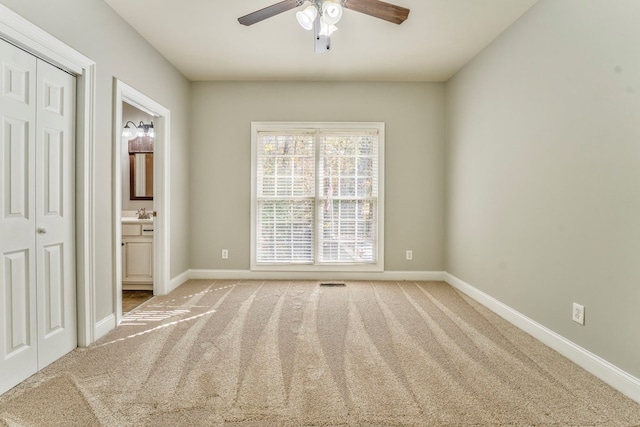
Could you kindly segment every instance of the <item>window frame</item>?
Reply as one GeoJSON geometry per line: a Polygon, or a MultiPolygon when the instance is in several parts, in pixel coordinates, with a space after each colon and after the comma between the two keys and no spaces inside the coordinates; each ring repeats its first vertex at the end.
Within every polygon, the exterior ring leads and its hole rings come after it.
{"type": "MultiPolygon", "coordinates": [[[[251,271],[321,272],[384,272],[384,195],[385,169],[384,165],[385,153],[385,122],[251,122],[251,204],[250,220],[251,234],[250,265],[251,271]],[[316,133],[320,131],[352,131],[356,130],[367,131],[376,131],[378,135],[378,157],[377,161],[378,171],[377,224],[376,223],[377,242],[376,263],[342,263],[319,262],[317,251],[312,264],[266,264],[257,262],[257,223],[258,201],[257,196],[258,136],[259,132],[269,132],[280,131],[287,132],[296,130],[312,130],[316,133]]],[[[315,250],[318,251],[318,219],[314,215],[314,238],[315,250]]],[[[316,155],[316,174],[314,178],[317,187],[320,156],[316,155]]],[[[316,190],[315,200],[319,201],[323,199],[316,190]]]]}

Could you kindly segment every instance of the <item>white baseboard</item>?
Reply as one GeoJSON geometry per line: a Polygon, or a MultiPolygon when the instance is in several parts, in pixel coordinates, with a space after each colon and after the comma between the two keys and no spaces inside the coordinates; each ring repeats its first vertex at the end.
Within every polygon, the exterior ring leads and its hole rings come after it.
{"type": "Polygon", "coordinates": [[[396,271],[374,272],[287,272],[265,271],[237,270],[211,270],[195,269],[189,270],[188,277],[191,279],[227,279],[250,280],[377,280],[381,281],[390,280],[396,280],[443,281],[445,276],[445,272],[439,271],[396,271]]]}
{"type": "Polygon", "coordinates": [[[444,279],[449,284],[485,306],[517,327],[528,333],[540,341],[552,348],[589,372],[632,399],[640,403],[640,380],[598,356],[581,347],[562,336],[529,318],[494,298],[451,274],[445,272],[444,279]]]}
{"type": "Polygon", "coordinates": [[[115,314],[110,314],[108,316],[97,322],[96,322],[94,330],[95,331],[94,340],[95,341],[99,339],[105,335],[112,330],[116,328],[116,318],[115,314]]]}
{"type": "Polygon", "coordinates": [[[186,271],[171,279],[169,283],[169,288],[166,293],[168,293],[172,291],[177,288],[188,280],[189,280],[190,276],[190,270],[186,270],[186,271]]]}

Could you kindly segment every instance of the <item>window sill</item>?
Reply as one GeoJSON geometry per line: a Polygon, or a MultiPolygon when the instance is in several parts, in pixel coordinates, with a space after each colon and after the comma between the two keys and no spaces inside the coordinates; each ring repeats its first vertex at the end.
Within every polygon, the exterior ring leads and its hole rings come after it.
{"type": "Polygon", "coordinates": [[[285,265],[263,264],[251,264],[251,271],[276,272],[314,272],[333,273],[348,272],[352,273],[371,272],[384,272],[384,266],[381,262],[376,264],[332,264],[312,265],[308,264],[298,265],[285,265]]]}

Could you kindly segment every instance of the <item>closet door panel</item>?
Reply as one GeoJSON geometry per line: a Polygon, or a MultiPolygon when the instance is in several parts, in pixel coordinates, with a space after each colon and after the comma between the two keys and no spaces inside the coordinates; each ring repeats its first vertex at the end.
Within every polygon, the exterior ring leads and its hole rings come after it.
{"type": "Polygon", "coordinates": [[[5,42],[0,40],[0,280],[0,394],[37,371],[38,367],[37,352],[35,231],[36,225],[34,185],[36,178],[35,170],[36,76],[36,58],[5,42]]]}
{"type": "Polygon", "coordinates": [[[74,152],[75,148],[74,133],[75,125],[74,121],[75,81],[74,77],[42,61],[37,62],[37,96],[36,165],[39,174],[36,189],[36,213],[37,231],[36,235],[38,303],[39,310],[38,327],[39,342],[38,347],[40,369],[67,353],[76,347],[76,326],[74,222],[74,152]]]}
{"type": "Polygon", "coordinates": [[[29,280],[30,272],[30,255],[28,250],[3,254],[4,279],[3,284],[5,296],[3,310],[6,320],[4,333],[5,341],[4,358],[10,358],[28,349],[32,343],[32,332],[33,320],[31,314],[32,308],[31,304],[29,280]]]}
{"type": "Polygon", "coordinates": [[[3,119],[3,140],[4,161],[2,166],[3,172],[3,191],[5,195],[4,214],[4,218],[21,219],[29,222],[29,208],[32,201],[29,196],[29,174],[30,170],[29,163],[30,158],[29,135],[29,122],[4,116],[3,119]]]}
{"type": "Polygon", "coordinates": [[[65,188],[63,187],[64,181],[64,160],[65,148],[63,144],[63,139],[64,135],[59,131],[55,131],[51,129],[44,129],[43,134],[44,166],[43,172],[44,197],[42,201],[43,205],[43,214],[49,216],[54,216],[61,218],[64,214],[62,210],[64,205],[65,188]]]}
{"type": "Polygon", "coordinates": [[[44,273],[43,278],[44,282],[43,286],[45,290],[44,301],[45,301],[43,313],[44,317],[44,327],[43,334],[45,338],[50,338],[59,331],[63,333],[66,326],[65,321],[65,298],[64,275],[64,249],[62,244],[54,244],[43,248],[43,267],[44,273]]]}

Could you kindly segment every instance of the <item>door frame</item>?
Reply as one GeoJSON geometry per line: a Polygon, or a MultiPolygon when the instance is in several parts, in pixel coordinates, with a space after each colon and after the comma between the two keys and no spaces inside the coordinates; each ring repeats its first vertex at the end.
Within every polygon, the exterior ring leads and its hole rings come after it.
{"type": "Polygon", "coordinates": [[[96,63],[14,12],[0,3],[0,38],[22,49],[35,56],[76,75],[76,192],[75,196],[76,214],[75,222],[76,248],[77,338],[79,346],[87,346],[95,340],[96,321],[95,316],[95,244],[94,231],[95,213],[94,174],[95,117],[96,81],[96,63]]]}
{"type": "Polygon", "coordinates": [[[170,110],[119,79],[114,78],[114,112],[113,123],[114,169],[113,173],[114,181],[114,198],[113,202],[114,210],[114,276],[116,284],[114,288],[116,305],[116,326],[120,323],[122,316],[122,235],[121,219],[122,211],[122,169],[121,158],[122,150],[121,135],[124,124],[123,119],[123,101],[149,114],[154,116],[154,129],[156,134],[154,144],[154,210],[158,215],[154,217],[153,272],[153,283],[154,295],[164,295],[169,292],[170,256],[170,236],[169,232],[170,214],[169,204],[170,196],[170,165],[168,156],[170,144],[170,110]]]}

